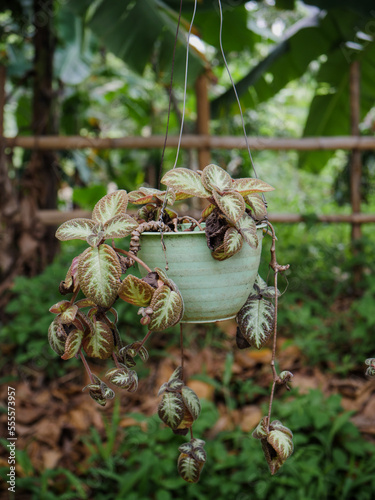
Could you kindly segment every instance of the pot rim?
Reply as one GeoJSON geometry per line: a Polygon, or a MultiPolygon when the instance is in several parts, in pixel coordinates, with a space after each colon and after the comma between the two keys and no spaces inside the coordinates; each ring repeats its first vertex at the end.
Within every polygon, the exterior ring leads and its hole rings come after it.
{"type": "MultiPolygon", "coordinates": [[[[193,231],[181,231],[175,232],[173,231],[169,232],[165,232],[163,233],[163,237],[187,235],[205,235],[205,231],[202,231],[196,226],[193,231]]],[[[156,232],[145,232],[141,233],[141,237],[145,235],[150,236],[156,236],[160,237],[160,232],[158,231],[156,232]]],[[[267,225],[266,223],[259,223],[261,224],[256,224],[257,228],[258,229],[262,229],[268,226],[267,225]]],[[[182,223],[184,224],[179,224],[178,227],[185,227],[187,228],[191,226],[191,223],[182,223]]],[[[201,226],[205,226],[205,223],[201,223],[201,226]]]]}

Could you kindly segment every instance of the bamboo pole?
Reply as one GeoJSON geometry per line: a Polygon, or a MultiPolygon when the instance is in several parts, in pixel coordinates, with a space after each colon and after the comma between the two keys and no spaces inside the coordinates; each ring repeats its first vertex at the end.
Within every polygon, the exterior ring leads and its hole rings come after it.
{"type": "MultiPolygon", "coordinates": [[[[352,61],[350,68],[350,80],[349,84],[350,90],[350,123],[351,133],[354,137],[359,135],[360,111],[360,68],[359,61],[352,61]]],[[[358,215],[361,210],[361,179],[362,175],[361,152],[358,148],[353,148],[351,155],[350,172],[350,192],[352,215],[358,215]]],[[[358,256],[360,252],[359,243],[362,235],[361,224],[356,222],[352,222],[351,231],[351,243],[352,253],[354,257],[358,256]]],[[[357,290],[362,277],[362,266],[360,264],[353,266],[353,277],[354,285],[357,290]]]]}
{"type": "MultiPolygon", "coordinates": [[[[55,210],[38,210],[37,215],[38,219],[44,224],[50,226],[55,226],[61,224],[66,221],[75,218],[91,218],[91,212],[82,210],[61,211],[55,210]]],[[[359,224],[375,222],[375,214],[366,214],[360,213],[358,214],[353,214],[343,215],[339,214],[323,215],[318,215],[314,221],[322,223],[355,223],[359,224]]],[[[274,213],[270,213],[268,217],[271,222],[284,223],[298,223],[310,221],[310,216],[306,216],[302,214],[274,213]]],[[[199,218],[201,212],[198,211],[189,213],[189,215],[199,218]]],[[[132,211],[128,213],[132,216],[132,211]]]]}
{"type": "MultiPolygon", "coordinates": [[[[9,148],[18,147],[34,150],[66,150],[91,148],[96,149],[144,149],[163,148],[164,136],[155,135],[148,137],[131,136],[116,138],[106,138],[75,136],[28,136],[4,137],[4,145],[9,148]]],[[[375,137],[344,136],[328,137],[286,138],[248,137],[250,148],[254,150],[334,150],[340,149],[347,150],[375,150],[375,137]]],[[[247,149],[245,137],[226,136],[192,135],[184,134],[181,143],[181,147],[187,149],[247,149]]],[[[168,136],[167,147],[177,148],[178,137],[174,136],[168,136]]]]}
{"type": "MultiPolygon", "coordinates": [[[[359,135],[360,111],[360,72],[359,61],[354,61],[350,67],[350,106],[351,128],[351,133],[354,137],[359,135]]],[[[350,182],[350,187],[351,205],[353,214],[358,214],[361,210],[361,179],[362,175],[361,154],[360,150],[357,148],[353,148],[351,155],[350,182]]],[[[354,223],[352,225],[352,245],[355,246],[357,240],[361,239],[361,228],[360,224],[354,223]]]]}
{"type": "MultiPolygon", "coordinates": [[[[206,74],[201,74],[196,81],[195,89],[196,93],[197,123],[197,134],[199,135],[208,136],[210,127],[210,107],[208,97],[208,84],[206,74]]],[[[211,158],[210,147],[207,147],[198,149],[198,162],[200,170],[203,170],[207,165],[211,163],[211,158]]]]}

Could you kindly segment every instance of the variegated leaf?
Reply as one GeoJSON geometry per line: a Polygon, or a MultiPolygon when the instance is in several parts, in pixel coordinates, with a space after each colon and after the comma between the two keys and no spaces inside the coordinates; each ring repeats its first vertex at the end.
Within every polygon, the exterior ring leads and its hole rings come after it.
{"type": "Polygon", "coordinates": [[[135,393],[138,388],[138,377],[135,371],[134,370],[130,370],[131,381],[130,385],[128,389],[128,392],[133,393],[134,391],[135,393]]]}
{"type": "Polygon", "coordinates": [[[255,222],[248,214],[244,213],[237,223],[236,226],[246,242],[249,246],[253,248],[257,248],[259,243],[257,234],[257,230],[255,222]]]}
{"type": "Polygon", "coordinates": [[[193,418],[193,420],[196,420],[199,416],[201,411],[201,407],[199,399],[195,392],[190,388],[186,386],[184,386],[181,391],[182,397],[186,407],[191,414],[193,418]]]}
{"type": "Polygon", "coordinates": [[[55,319],[50,325],[48,331],[48,340],[51,348],[60,356],[64,354],[65,350],[65,344],[67,337],[67,335],[63,327],[59,321],[55,319]]]}
{"type": "Polygon", "coordinates": [[[154,312],[151,316],[151,321],[149,325],[149,331],[161,331],[175,325],[180,320],[183,307],[183,301],[180,294],[171,290],[167,285],[163,285],[154,292],[150,305],[154,312]]]}
{"type": "Polygon", "coordinates": [[[157,395],[159,396],[163,394],[165,394],[163,393],[167,390],[168,386],[168,383],[163,383],[159,390],[157,395]]]}
{"type": "Polygon", "coordinates": [[[171,375],[168,381],[168,382],[172,382],[174,380],[181,380],[182,376],[182,367],[180,366],[178,367],[177,367],[171,375]]]}
{"type": "MultiPolygon", "coordinates": [[[[80,329],[84,330],[86,334],[86,332],[94,331],[93,330],[93,325],[92,321],[90,317],[79,310],[78,309],[74,323],[80,329]]],[[[97,312],[97,309],[95,309],[95,312],[97,312]]]]}
{"type": "Polygon", "coordinates": [[[181,201],[187,199],[191,197],[191,195],[183,192],[177,192],[176,195],[176,201],[181,201]]]}
{"type": "Polygon", "coordinates": [[[237,315],[237,322],[241,332],[250,345],[260,349],[265,345],[271,335],[273,329],[275,313],[273,304],[267,300],[261,299],[251,299],[246,302],[237,315]]]}
{"type": "Polygon", "coordinates": [[[230,258],[231,255],[230,255],[226,252],[224,247],[224,243],[211,252],[212,257],[216,260],[221,261],[223,261],[229,258],[230,258]]]}
{"type": "Polygon", "coordinates": [[[280,460],[283,462],[293,453],[293,441],[289,434],[284,432],[280,430],[272,430],[268,435],[267,440],[277,454],[280,460]]]}
{"type": "Polygon", "coordinates": [[[198,482],[200,475],[202,464],[196,460],[192,457],[183,453],[178,457],[178,471],[181,478],[190,483],[194,483],[198,482]]]}
{"type": "Polygon", "coordinates": [[[166,196],[167,204],[167,205],[171,205],[170,206],[174,204],[176,200],[176,195],[174,190],[170,188],[169,190],[168,188],[168,192],[166,191],[155,194],[155,197],[159,202],[164,203],[166,196]]]}
{"type": "Polygon", "coordinates": [[[115,251],[109,246],[104,244],[97,247],[89,248],[81,254],[78,268],[79,282],[83,293],[96,304],[100,306],[109,308],[117,297],[118,290],[120,283],[121,267],[115,251]]]}
{"type": "Polygon", "coordinates": [[[65,281],[61,282],[59,289],[62,294],[66,294],[68,292],[74,292],[79,289],[78,270],[78,266],[80,255],[73,259],[70,267],[65,278],[65,281]]]}
{"type": "Polygon", "coordinates": [[[67,310],[71,305],[70,301],[64,300],[62,301],[60,301],[49,308],[49,312],[56,314],[59,314],[67,310]]]}
{"type": "Polygon", "coordinates": [[[126,190],[118,190],[114,192],[109,194],[108,194],[99,200],[95,206],[92,214],[92,218],[95,222],[99,222],[104,223],[116,216],[125,215],[128,203],[128,196],[126,190]]]}
{"type": "Polygon", "coordinates": [[[121,388],[126,389],[129,387],[131,381],[131,377],[128,370],[124,368],[120,369],[111,369],[106,375],[106,376],[112,384],[113,384],[121,388]]]}
{"type": "Polygon", "coordinates": [[[56,232],[56,238],[62,241],[70,240],[75,239],[85,240],[91,233],[96,224],[93,220],[81,218],[77,218],[65,222],[60,226],[56,232]]]}
{"type": "Polygon", "coordinates": [[[159,405],[158,410],[158,414],[161,420],[168,426],[172,429],[177,429],[184,417],[185,409],[182,397],[180,394],[173,392],[165,392],[159,405]]]}
{"type": "Polygon", "coordinates": [[[78,309],[77,305],[72,305],[62,313],[59,316],[59,321],[63,324],[69,324],[73,322],[74,321],[78,311],[78,309]]]}
{"type": "Polygon", "coordinates": [[[193,458],[200,462],[205,463],[205,462],[207,458],[207,454],[203,447],[199,447],[197,446],[193,448],[192,454],[193,458]]]}
{"type": "Polygon", "coordinates": [[[167,172],[160,182],[172,188],[177,192],[182,192],[187,195],[194,196],[201,198],[207,198],[211,196],[211,193],[204,188],[201,178],[199,174],[191,170],[184,168],[176,168],[167,172]]]}
{"type": "Polygon", "coordinates": [[[65,360],[73,358],[78,352],[81,346],[84,333],[83,331],[76,329],[72,331],[71,331],[68,336],[65,345],[65,349],[64,354],[60,357],[65,360]]]}
{"type": "Polygon", "coordinates": [[[252,436],[257,439],[263,439],[267,437],[268,433],[267,423],[268,421],[268,417],[263,417],[254,431],[253,430],[252,436]]]}
{"type": "MultiPolygon", "coordinates": [[[[145,193],[139,189],[138,190],[132,191],[128,193],[128,201],[133,204],[140,204],[139,201],[139,200],[144,198],[145,197],[145,193]]],[[[153,195],[151,195],[150,194],[151,200],[153,195]]]]}
{"type": "Polygon", "coordinates": [[[203,169],[202,176],[202,182],[205,188],[209,191],[216,191],[220,193],[224,193],[224,192],[232,189],[233,182],[231,177],[225,170],[218,166],[214,164],[210,164],[203,169]]]}
{"type": "Polygon", "coordinates": [[[251,208],[253,212],[254,216],[257,220],[261,220],[265,218],[267,214],[267,209],[265,203],[264,203],[261,195],[256,193],[244,197],[245,201],[251,208]]]}
{"type": "Polygon", "coordinates": [[[182,380],[178,379],[175,379],[170,382],[168,382],[168,389],[172,391],[181,391],[181,390],[184,386],[184,384],[182,380]]]}
{"type": "Polygon", "coordinates": [[[92,300],[85,298],[83,299],[78,300],[80,301],[75,302],[75,304],[78,308],[82,308],[91,307],[95,306],[95,304],[92,300]]]}
{"type": "Polygon", "coordinates": [[[246,196],[252,193],[261,192],[267,192],[272,191],[275,189],[265,182],[259,179],[253,178],[242,178],[240,179],[235,179],[232,189],[234,189],[239,192],[242,196],[246,196]]]}
{"type": "Polygon", "coordinates": [[[144,281],[137,277],[132,275],[128,275],[123,281],[118,291],[118,294],[121,299],[131,304],[135,305],[139,307],[145,307],[149,305],[155,290],[154,288],[144,281]]]}
{"type": "Polygon", "coordinates": [[[193,450],[193,446],[191,442],[192,441],[184,443],[183,444],[179,446],[178,450],[182,453],[186,454],[190,454],[193,450]]]}
{"type": "Polygon", "coordinates": [[[240,194],[234,191],[233,191],[222,194],[221,196],[218,192],[213,192],[214,199],[222,213],[229,219],[229,221],[235,224],[240,220],[243,215],[245,211],[246,206],[244,200],[240,194]]]}
{"type": "Polygon", "coordinates": [[[104,323],[100,321],[96,321],[93,326],[94,326],[93,331],[86,335],[83,341],[83,347],[88,356],[95,358],[105,359],[109,358],[112,354],[114,347],[114,342],[113,335],[109,327],[104,323]]]}
{"type": "Polygon", "coordinates": [[[230,256],[234,255],[241,250],[243,243],[243,238],[236,228],[231,227],[225,232],[224,239],[224,249],[226,253],[230,256]]]}
{"type": "MultiPolygon", "coordinates": [[[[285,433],[285,434],[289,435],[290,438],[293,438],[293,434],[291,430],[285,426],[279,420],[275,420],[271,422],[270,427],[270,431],[277,430],[278,430],[285,433]]],[[[285,373],[289,373],[291,372],[287,372],[285,373]]],[[[280,376],[281,378],[281,373],[280,376]]]]}
{"type": "Polygon", "coordinates": [[[156,267],[154,270],[158,275],[161,281],[163,281],[163,283],[167,285],[174,291],[179,292],[177,285],[170,279],[169,278],[167,274],[163,269],[156,267]]]}
{"type": "Polygon", "coordinates": [[[172,430],[174,433],[180,435],[186,435],[192,426],[194,422],[194,420],[191,414],[187,409],[185,406],[185,410],[184,414],[183,419],[177,428],[172,430]]]}
{"type": "Polygon", "coordinates": [[[108,220],[104,225],[104,229],[105,239],[119,238],[123,238],[131,234],[132,231],[138,227],[138,222],[127,214],[116,216],[108,220]]]}
{"type": "Polygon", "coordinates": [[[236,333],[236,344],[239,349],[245,349],[251,347],[249,343],[245,338],[241,332],[240,328],[238,327],[237,326],[236,333]]]}
{"type": "Polygon", "coordinates": [[[217,207],[213,204],[209,204],[202,212],[201,215],[202,219],[206,219],[214,210],[217,207]]]}
{"type": "Polygon", "coordinates": [[[114,399],[116,393],[103,382],[101,384],[101,390],[102,394],[105,399],[114,399]]]}

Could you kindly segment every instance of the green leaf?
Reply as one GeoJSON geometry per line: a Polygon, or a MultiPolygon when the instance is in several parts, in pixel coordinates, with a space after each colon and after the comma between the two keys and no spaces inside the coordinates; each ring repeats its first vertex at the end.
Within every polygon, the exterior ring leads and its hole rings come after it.
{"type": "Polygon", "coordinates": [[[165,392],[159,405],[158,410],[158,414],[161,420],[173,430],[177,428],[183,420],[185,409],[182,397],[180,394],[173,392],[165,392]]]}
{"type": "Polygon", "coordinates": [[[67,335],[63,327],[60,322],[56,319],[50,324],[48,331],[48,340],[51,348],[60,356],[64,355],[65,349],[65,344],[67,337],[67,335]]]}
{"type": "Polygon", "coordinates": [[[202,174],[201,179],[204,186],[208,191],[216,191],[222,194],[226,191],[233,189],[232,185],[233,183],[231,176],[222,168],[214,164],[210,164],[204,168],[202,174]]]}
{"type": "Polygon", "coordinates": [[[96,321],[93,325],[93,330],[83,338],[83,347],[88,356],[95,358],[103,359],[107,359],[112,355],[114,347],[114,342],[113,335],[109,327],[104,323],[100,321],[96,321]]]}
{"type": "Polygon", "coordinates": [[[201,411],[201,407],[199,399],[195,392],[190,388],[186,386],[183,386],[181,392],[183,400],[185,404],[185,406],[192,416],[195,421],[199,416],[201,411]]]}
{"type": "Polygon", "coordinates": [[[246,206],[243,197],[238,193],[234,191],[230,191],[232,192],[227,192],[222,195],[216,192],[213,192],[213,197],[219,208],[226,217],[234,224],[238,222],[244,214],[246,206]]]}
{"type": "Polygon", "coordinates": [[[167,285],[163,285],[155,291],[152,299],[150,305],[154,312],[151,316],[151,321],[149,325],[149,331],[161,331],[177,324],[181,318],[181,314],[183,310],[183,301],[181,295],[175,291],[171,291],[167,285]]]}
{"type": "Polygon", "coordinates": [[[55,234],[56,238],[62,241],[70,240],[75,239],[85,240],[92,232],[96,224],[93,220],[81,218],[77,218],[64,222],[58,229],[55,234]]]}
{"type": "Polygon", "coordinates": [[[237,322],[242,334],[249,344],[260,350],[265,345],[272,333],[273,329],[275,313],[273,304],[267,300],[261,299],[251,299],[246,302],[237,315],[237,322]]]}
{"type": "Polygon", "coordinates": [[[209,198],[212,194],[204,188],[201,178],[199,174],[191,170],[184,168],[175,168],[166,173],[161,180],[161,184],[162,183],[172,188],[178,192],[182,192],[191,196],[195,196],[201,198],[209,198]]]}
{"type": "Polygon", "coordinates": [[[123,281],[118,291],[118,294],[121,299],[131,304],[135,305],[139,307],[145,307],[149,305],[155,290],[153,287],[144,281],[137,277],[132,275],[128,275],[123,281]]]}
{"type": "Polygon", "coordinates": [[[257,233],[257,229],[255,221],[251,218],[248,214],[244,213],[237,223],[236,226],[246,242],[249,246],[253,248],[257,248],[259,243],[257,233]]]}
{"type": "Polygon", "coordinates": [[[267,214],[267,210],[266,206],[263,201],[262,195],[255,193],[244,197],[245,198],[245,202],[251,207],[253,214],[253,215],[257,220],[261,220],[265,218],[267,214]]]}
{"type": "Polygon", "coordinates": [[[115,252],[110,246],[103,244],[98,247],[89,248],[81,254],[78,267],[79,283],[84,294],[96,304],[100,306],[109,308],[117,297],[118,289],[120,284],[121,268],[119,261],[115,252]]]}
{"type": "Polygon", "coordinates": [[[181,454],[178,459],[178,471],[180,476],[186,481],[190,483],[194,483],[198,482],[200,476],[201,466],[199,462],[192,457],[184,455],[186,454],[181,454]]]}
{"type": "Polygon", "coordinates": [[[239,179],[235,179],[232,189],[236,190],[238,192],[243,196],[246,196],[253,193],[266,192],[272,191],[276,188],[274,188],[265,182],[259,179],[253,178],[241,178],[239,179]]]}
{"type": "Polygon", "coordinates": [[[83,337],[84,333],[83,331],[76,329],[72,331],[71,331],[68,336],[65,345],[65,349],[64,354],[60,357],[65,360],[73,358],[78,352],[81,347],[83,337]]]}
{"type": "Polygon", "coordinates": [[[224,239],[224,251],[231,256],[235,254],[241,250],[243,243],[243,238],[241,234],[239,233],[237,229],[231,227],[225,232],[224,239]]]}
{"type": "Polygon", "coordinates": [[[127,214],[123,214],[114,217],[108,220],[104,225],[104,231],[106,239],[119,238],[123,238],[131,234],[132,231],[138,227],[138,222],[127,214]]]}
{"type": "Polygon", "coordinates": [[[92,219],[96,222],[105,223],[114,217],[127,214],[126,213],[128,202],[128,196],[126,190],[119,190],[112,193],[108,194],[102,198],[98,202],[95,206],[92,215],[92,219]]]}

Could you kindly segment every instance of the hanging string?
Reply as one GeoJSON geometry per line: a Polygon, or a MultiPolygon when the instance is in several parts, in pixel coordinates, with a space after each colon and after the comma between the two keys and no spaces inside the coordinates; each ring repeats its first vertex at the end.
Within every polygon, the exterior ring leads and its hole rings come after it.
{"type": "MultiPolygon", "coordinates": [[[[185,70],[184,83],[183,104],[181,121],[176,156],[175,161],[172,170],[176,167],[178,160],[180,149],[183,131],[185,115],[186,104],[187,86],[188,72],[189,58],[190,38],[193,25],[195,17],[197,6],[197,0],[194,0],[194,7],[189,29],[187,36],[186,55],[185,70]]],[[[161,229],[164,214],[167,203],[167,199],[169,190],[169,187],[167,187],[163,203],[160,214],[159,220],[161,237],[161,241],[164,252],[165,252],[165,246],[163,238],[162,227],[161,229]]]]}
{"type": "Polygon", "coordinates": [[[173,78],[174,72],[175,56],[179,30],[181,20],[182,4],[183,0],[180,0],[180,4],[179,13],[174,44],[172,57],[171,72],[171,76],[169,88],[169,99],[167,119],[166,130],[163,148],[162,152],[160,165],[159,182],[159,188],[160,186],[160,181],[162,170],[167,141],[169,128],[170,114],[171,110],[172,94],[173,78]]]}
{"type": "Polygon", "coordinates": [[[251,152],[246,132],[246,129],[242,109],[236,87],[229,68],[225,55],[222,42],[223,15],[222,8],[221,0],[218,0],[219,9],[220,15],[220,27],[219,40],[220,48],[224,63],[231,82],[232,87],[234,91],[240,113],[243,131],[250,160],[256,178],[258,178],[251,152]]]}

